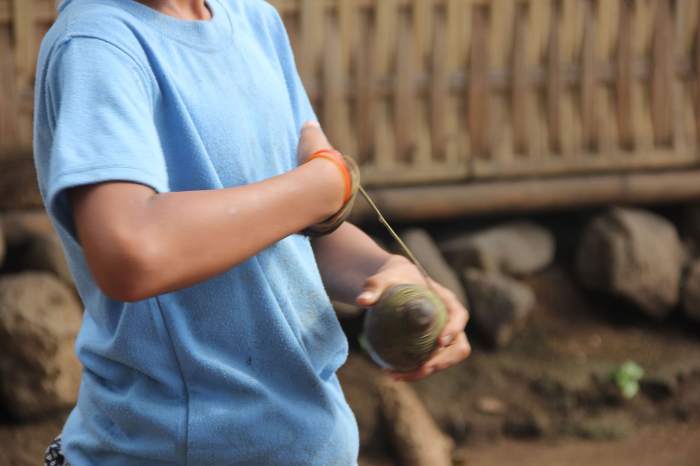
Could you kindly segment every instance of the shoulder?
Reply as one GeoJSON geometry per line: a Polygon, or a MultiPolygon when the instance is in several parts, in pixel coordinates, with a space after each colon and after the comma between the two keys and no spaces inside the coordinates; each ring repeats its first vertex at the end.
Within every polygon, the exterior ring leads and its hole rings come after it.
{"type": "Polygon", "coordinates": [[[39,57],[39,66],[46,65],[52,55],[70,43],[79,42],[96,49],[108,49],[116,53],[120,53],[129,58],[138,66],[142,68],[146,63],[146,57],[143,47],[143,30],[137,18],[112,3],[99,0],[81,0],[67,3],[61,10],[57,19],[42,40],[39,57]]]}

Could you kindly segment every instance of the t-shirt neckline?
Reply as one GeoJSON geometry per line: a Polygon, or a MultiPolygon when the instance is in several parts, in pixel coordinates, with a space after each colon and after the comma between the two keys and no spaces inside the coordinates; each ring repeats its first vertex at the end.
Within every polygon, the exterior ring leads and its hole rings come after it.
{"type": "Polygon", "coordinates": [[[113,0],[120,6],[160,33],[190,47],[202,49],[215,49],[222,45],[228,40],[232,40],[232,24],[226,8],[217,0],[206,0],[206,4],[212,16],[208,19],[202,20],[193,20],[181,19],[161,12],[136,0],[113,0]]]}

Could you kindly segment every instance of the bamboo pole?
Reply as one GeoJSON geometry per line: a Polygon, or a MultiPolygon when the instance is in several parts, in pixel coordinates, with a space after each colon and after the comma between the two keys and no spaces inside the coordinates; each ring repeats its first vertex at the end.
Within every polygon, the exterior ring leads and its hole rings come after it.
{"type": "MultiPolygon", "coordinates": [[[[561,177],[546,179],[521,179],[438,186],[373,189],[368,192],[388,219],[393,222],[406,222],[448,219],[469,215],[498,214],[571,209],[616,204],[658,204],[691,201],[700,201],[700,169],[651,173],[631,173],[561,177]]],[[[352,221],[363,222],[373,218],[373,213],[365,203],[358,201],[351,217],[352,221]]]]}

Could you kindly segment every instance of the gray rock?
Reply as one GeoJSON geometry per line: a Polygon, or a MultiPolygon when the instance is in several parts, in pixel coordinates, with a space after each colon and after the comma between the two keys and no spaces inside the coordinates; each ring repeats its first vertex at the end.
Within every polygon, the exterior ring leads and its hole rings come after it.
{"type": "Polygon", "coordinates": [[[546,268],[551,264],[554,258],[556,245],[554,238],[550,232],[544,228],[529,222],[519,221],[505,224],[479,232],[456,237],[441,244],[440,248],[445,256],[452,262],[458,270],[470,267],[492,272],[500,272],[515,276],[523,276],[531,274],[546,268]]]}
{"type": "Polygon", "coordinates": [[[462,303],[466,305],[466,298],[464,289],[457,275],[454,271],[448,264],[436,244],[425,230],[417,228],[413,228],[403,233],[402,238],[426,270],[430,277],[453,292],[462,303]]]}
{"type": "Polygon", "coordinates": [[[700,259],[699,259],[691,263],[685,281],[682,300],[683,304],[683,310],[688,317],[696,321],[700,322],[700,259]]]}
{"type": "Polygon", "coordinates": [[[628,300],[636,305],[649,316],[660,318],[666,315],[679,301],[680,282],[685,253],[676,230],[670,222],[659,216],[641,209],[615,208],[594,219],[585,231],[577,251],[576,264],[578,278],[585,287],[610,293],[628,300]]]}
{"type": "Polygon", "coordinates": [[[74,341],[79,329],[81,320],[81,309],[78,300],[67,286],[50,274],[29,272],[0,277],[0,340],[4,346],[0,356],[0,397],[4,410],[14,417],[21,420],[35,418],[75,403],[81,374],[81,367],[74,353],[74,341]]]}
{"type": "Polygon", "coordinates": [[[495,272],[484,272],[474,269],[467,269],[464,274],[464,278],[469,304],[470,313],[474,322],[490,343],[498,347],[506,346],[515,334],[523,325],[533,308],[536,300],[532,290],[518,281],[495,272]]]}
{"type": "Polygon", "coordinates": [[[40,210],[20,211],[8,213],[3,219],[3,226],[6,233],[8,251],[8,255],[13,264],[13,268],[20,270],[48,271],[56,275],[66,283],[72,285],[73,281],[60,240],[45,212],[40,210]]]}

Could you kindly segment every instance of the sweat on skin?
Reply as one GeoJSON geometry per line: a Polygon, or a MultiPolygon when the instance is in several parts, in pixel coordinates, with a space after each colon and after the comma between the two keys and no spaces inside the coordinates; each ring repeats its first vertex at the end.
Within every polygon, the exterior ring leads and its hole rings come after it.
{"type": "MultiPolygon", "coordinates": [[[[39,186],[48,211],[61,238],[86,312],[75,348],[84,368],[78,401],[62,430],[63,450],[71,465],[333,465],[357,464],[358,427],[335,374],[347,357],[348,346],[328,297],[353,300],[371,276],[366,304],[390,282],[375,275],[421,279],[407,262],[383,252],[351,224],[314,243],[295,232],[337,210],[341,181],[332,165],[321,160],[298,166],[299,135],[303,122],[317,120],[300,82],[283,24],[273,7],[260,0],[209,0],[207,20],[182,20],[134,0],[65,0],[59,4],[59,17],[43,40],[37,67],[34,146],[39,186]],[[129,265],[118,274],[103,272],[100,263],[129,265]],[[122,261],[126,249],[133,257],[122,261]]],[[[429,371],[448,366],[467,355],[447,349],[429,371]]],[[[449,331],[456,336],[463,328],[467,318],[458,317],[449,331]]]]}

